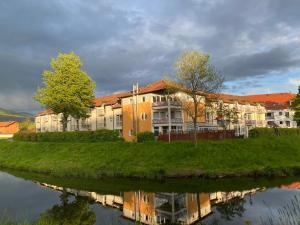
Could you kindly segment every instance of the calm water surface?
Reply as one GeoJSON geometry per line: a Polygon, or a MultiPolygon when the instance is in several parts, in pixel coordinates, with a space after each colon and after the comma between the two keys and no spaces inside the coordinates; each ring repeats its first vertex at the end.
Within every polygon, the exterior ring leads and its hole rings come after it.
{"type": "Polygon", "coordinates": [[[156,183],[146,182],[136,186],[132,185],[134,181],[127,182],[118,180],[106,182],[90,182],[86,180],[62,180],[47,178],[38,175],[34,176],[14,173],[0,172],[0,217],[8,217],[20,220],[38,221],[41,217],[53,218],[57,221],[67,221],[71,224],[83,224],[79,221],[85,220],[85,224],[134,224],[134,221],[140,221],[145,224],[204,224],[208,225],[223,224],[299,224],[300,218],[300,184],[295,177],[291,181],[286,179],[281,182],[277,180],[273,186],[268,182],[247,181],[245,185],[241,185],[237,179],[224,181],[224,185],[219,181],[216,185],[208,181],[185,181],[181,184],[177,185],[168,182],[156,183]],[[174,187],[181,185],[178,190],[174,187]],[[262,185],[266,184],[268,188],[262,185]]]}

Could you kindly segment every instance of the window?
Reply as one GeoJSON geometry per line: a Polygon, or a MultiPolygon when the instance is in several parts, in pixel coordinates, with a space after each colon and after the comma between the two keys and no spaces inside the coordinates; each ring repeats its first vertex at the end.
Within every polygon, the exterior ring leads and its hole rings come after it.
{"type": "Polygon", "coordinates": [[[279,113],[279,116],[283,116],[281,115],[283,114],[281,110],[279,113]]]}
{"type": "Polygon", "coordinates": [[[154,135],[157,136],[158,136],[159,132],[159,127],[154,127],[154,135]]]}
{"type": "Polygon", "coordinates": [[[98,116],[103,116],[105,112],[104,113],[104,108],[97,108],[97,116],[100,117],[98,116]]]}
{"type": "Polygon", "coordinates": [[[113,117],[111,115],[109,119],[111,123],[112,121],[113,123],[113,117]]]}
{"type": "Polygon", "coordinates": [[[290,127],[290,121],[286,121],[286,126],[289,127],[290,127]]]}
{"type": "Polygon", "coordinates": [[[149,203],[149,197],[146,195],[143,196],[143,200],[145,203],[149,203]]]}
{"type": "Polygon", "coordinates": [[[133,134],[133,130],[131,130],[133,129],[129,130],[129,136],[132,136],[133,134]]]}
{"type": "Polygon", "coordinates": [[[288,119],[290,117],[289,112],[285,112],[285,115],[288,119]]]}
{"type": "Polygon", "coordinates": [[[148,119],[147,118],[147,114],[146,113],[142,113],[141,115],[141,119],[144,120],[148,119]]]}
{"type": "Polygon", "coordinates": [[[164,102],[166,102],[166,97],[161,97],[161,101],[164,102]]]}
{"type": "Polygon", "coordinates": [[[272,117],[272,113],[268,112],[270,113],[266,113],[266,117],[272,117]]]}
{"type": "Polygon", "coordinates": [[[153,96],[153,101],[155,104],[156,100],[156,96],[153,96]]]}
{"type": "Polygon", "coordinates": [[[145,102],[146,101],[146,97],[142,97],[142,101],[145,102]]]}
{"type": "Polygon", "coordinates": [[[283,123],[283,121],[280,121],[281,126],[283,123]]]}
{"type": "Polygon", "coordinates": [[[159,112],[153,112],[153,118],[155,119],[159,119],[159,112]]]}

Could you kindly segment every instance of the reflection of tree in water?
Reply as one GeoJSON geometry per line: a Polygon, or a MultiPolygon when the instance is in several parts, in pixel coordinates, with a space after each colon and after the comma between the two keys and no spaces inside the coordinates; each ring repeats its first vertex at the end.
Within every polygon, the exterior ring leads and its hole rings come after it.
{"type": "Polygon", "coordinates": [[[235,197],[226,202],[218,204],[216,207],[217,211],[221,214],[221,216],[223,219],[230,220],[236,216],[237,216],[241,217],[245,211],[246,210],[244,206],[244,204],[246,201],[244,198],[240,197],[235,197]]]}
{"type": "Polygon", "coordinates": [[[69,201],[69,193],[63,192],[60,197],[61,202],[59,205],[55,205],[45,213],[41,215],[40,221],[46,221],[51,224],[68,225],[91,225],[95,224],[96,220],[96,216],[94,212],[90,210],[90,205],[87,198],[76,196],[74,201],[69,201]]]}

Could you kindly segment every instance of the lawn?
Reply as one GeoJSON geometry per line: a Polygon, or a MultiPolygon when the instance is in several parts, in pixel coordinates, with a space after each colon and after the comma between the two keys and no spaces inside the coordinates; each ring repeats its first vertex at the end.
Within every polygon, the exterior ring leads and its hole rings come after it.
{"type": "Polygon", "coordinates": [[[115,142],[85,143],[63,143],[4,141],[6,140],[0,140],[0,167],[36,172],[45,173],[61,177],[80,177],[89,178],[112,177],[128,177],[155,178],[178,177],[196,177],[200,176],[209,177],[237,176],[278,175],[285,175],[300,174],[300,145],[299,136],[284,136],[280,137],[260,138],[246,139],[248,140],[239,139],[219,141],[200,141],[196,149],[191,142],[174,142],[170,144],[162,142],[137,143],[115,142]]]}

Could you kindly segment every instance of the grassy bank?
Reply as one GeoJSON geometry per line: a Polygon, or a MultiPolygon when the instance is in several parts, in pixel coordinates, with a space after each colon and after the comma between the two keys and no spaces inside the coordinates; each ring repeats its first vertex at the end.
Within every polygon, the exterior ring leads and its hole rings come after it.
{"type": "Polygon", "coordinates": [[[155,178],[176,177],[203,176],[208,177],[260,175],[285,175],[300,174],[300,145],[299,136],[287,136],[283,137],[258,138],[243,140],[229,140],[213,142],[209,141],[200,141],[198,147],[194,148],[192,143],[187,142],[161,143],[128,143],[116,142],[112,143],[108,142],[98,143],[58,143],[36,142],[18,142],[0,141],[0,167],[7,168],[46,173],[61,177],[69,176],[74,177],[99,178],[104,176],[113,177],[138,177],[155,178]]]}

